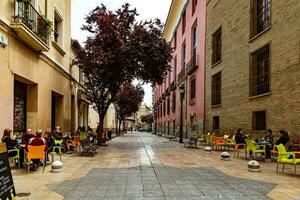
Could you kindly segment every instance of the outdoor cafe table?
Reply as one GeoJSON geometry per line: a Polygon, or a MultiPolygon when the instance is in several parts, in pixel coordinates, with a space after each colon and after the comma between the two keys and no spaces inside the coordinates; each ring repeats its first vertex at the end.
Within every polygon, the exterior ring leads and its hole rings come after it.
{"type": "Polygon", "coordinates": [[[272,143],[264,141],[264,140],[256,142],[255,143],[255,144],[260,146],[264,146],[265,151],[264,154],[266,160],[267,158],[267,151],[266,153],[267,149],[267,146],[271,146],[272,144],[272,143]]]}

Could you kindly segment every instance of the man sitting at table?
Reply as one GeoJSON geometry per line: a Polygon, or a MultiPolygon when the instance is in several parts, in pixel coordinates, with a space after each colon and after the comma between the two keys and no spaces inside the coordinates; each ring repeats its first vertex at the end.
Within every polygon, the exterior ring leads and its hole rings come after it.
{"type": "MultiPolygon", "coordinates": [[[[43,131],[39,130],[37,132],[36,130],[36,135],[35,137],[30,139],[28,145],[35,146],[40,146],[45,145],[45,151],[47,150],[48,146],[46,141],[43,137],[42,139],[42,132],[43,131]]],[[[31,169],[33,170],[37,170],[38,167],[41,163],[39,159],[34,159],[32,160],[33,164],[33,165],[31,169]]],[[[26,147],[26,151],[28,151],[27,145],[26,147]]]]}
{"type": "Polygon", "coordinates": [[[267,134],[264,138],[265,142],[269,144],[266,145],[266,157],[267,159],[271,159],[271,151],[273,147],[274,137],[274,136],[271,129],[269,129],[267,130],[267,134]]]}

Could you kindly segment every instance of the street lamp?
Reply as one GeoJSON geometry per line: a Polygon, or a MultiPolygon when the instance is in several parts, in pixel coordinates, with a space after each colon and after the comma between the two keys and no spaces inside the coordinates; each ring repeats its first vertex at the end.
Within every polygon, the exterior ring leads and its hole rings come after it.
{"type": "Polygon", "coordinates": [[[180,100],[181,104],[180,107],[181,105],[180,110],[180,134],[179,143],[183,143],[183,100],[185,91],[185,87],[184,84],[182,84],[179,86],[180,100]]]}

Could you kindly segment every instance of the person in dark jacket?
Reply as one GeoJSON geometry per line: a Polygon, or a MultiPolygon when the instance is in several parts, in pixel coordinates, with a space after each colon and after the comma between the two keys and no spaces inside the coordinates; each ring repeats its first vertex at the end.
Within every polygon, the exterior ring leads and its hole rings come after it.
{"type": "Polygon", "coordinates": [[[269,129],[267,130],[267,134],[264,138],[265,142],[269,143],[268,144],[267,146],[266,144],[266,157],[267,159],[271,159],[271,150],[273,149],[274,137],[273,133],[271,129],[269,129]]]}
{"type": "Polygon", "coordinates": [[[276,145],[277,145],[281,144],[286,145],[290,140],[288,132],[284,130],[280,130],[279,132],[280,134],[280,138],[276,141],[276,145]]]}
{"type": "MultiPolygon", "coordinates": [[[[11,136],[12,130],[10,129],[5,129],[3,135],[2,139],[2,143],[5,143],[6,145],[7,150],[10,150],[17,149],[16,144],[17,143],[13,140],[12,140],[11,136]]],[[[8,157],[13,157],[17,155],[17,152],[15,151],[11,152],[9,152],[8,155],[8,157]]]]}
{"type": "MultiPolygon", "coordinates": [[[[46,152],[48,148],[48,146],[46,141],[43,137],[42,139],[42,132],[43,131],[39,130],[36,132],[36,136],[33,138],[31,138],[28,144],[28,145],[35,146],[40,146],[45,145],[45,149],[44,151],[46,152]]],[[[32,162],[33,162],[33,166],[32,169],[35,170],[37,169],[39,164],[40,164],[40,160],[38,159],[33,159],[32,162]]],[[[27,145],[26,147],[26,151],[28,151],[27,145]]]]}
{"type": "Polygon", "coordinates": [[[246,144],[245,137],[242,133],[242,129],[240,128],[239,128],[235,136],[235,140],[236,144],[246,144]]]}

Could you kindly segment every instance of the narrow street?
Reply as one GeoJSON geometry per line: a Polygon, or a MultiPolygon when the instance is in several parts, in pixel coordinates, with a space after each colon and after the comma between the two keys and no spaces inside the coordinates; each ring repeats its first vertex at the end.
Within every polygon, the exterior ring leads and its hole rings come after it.
{"type": "Polygon", "coordinates": [[[299,176],[276,174],[276,164],[269,162],[261,163],[262,173],[252,173],[247,170],[247,162],[244,158],[232,159],[228,161],[220,161],[219,156],[220,152],[214,152],[210,154],[206,154],[203,149],[187,149],[175,142],[170,142],[166,139],[147,133],[140,133],[134,132],[121,137],[115,138],[105,147],[100,147],[97,154],[93,157],[82,157],[78,155],[63,155],[63,173],[51,173],[49,164],[44,173],[40,170],[36,172],[27,174],[26,170],[12,170],[17,193],[32,193],[27,197],[23,197],[18,199],[114,199],[235,199],[241,200],[252,199],[297,199],[300,195],[299,176]]]}

